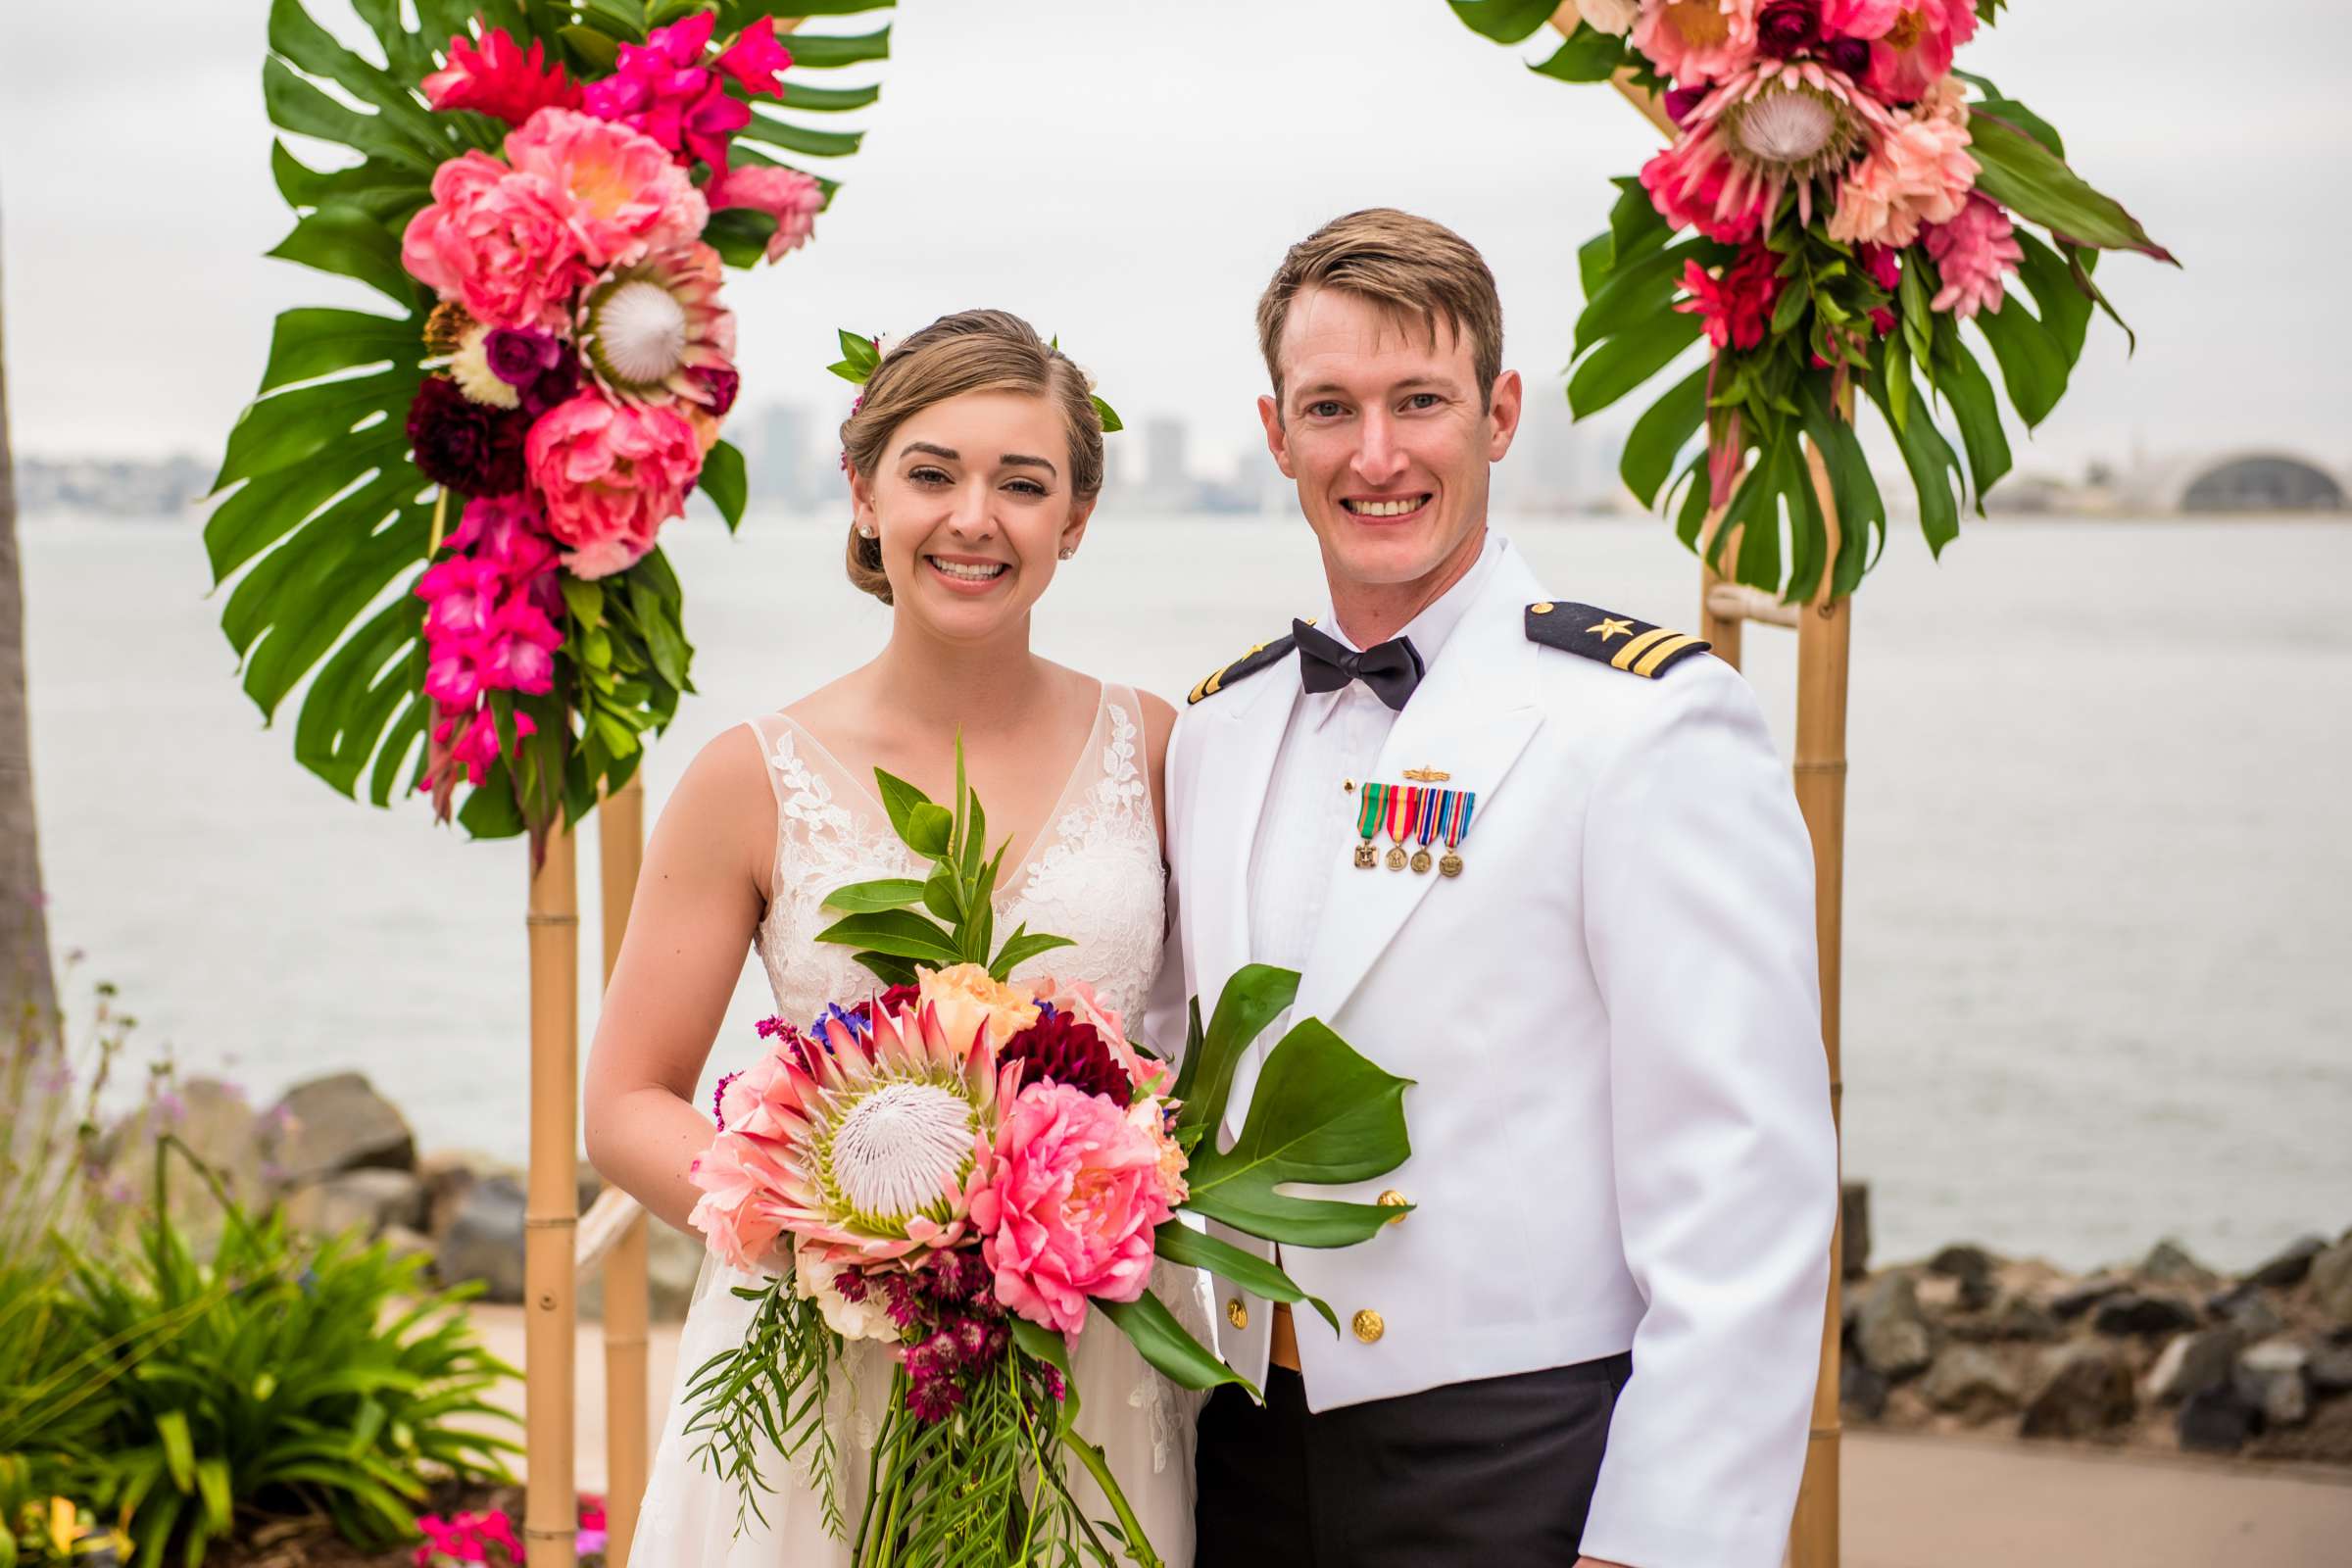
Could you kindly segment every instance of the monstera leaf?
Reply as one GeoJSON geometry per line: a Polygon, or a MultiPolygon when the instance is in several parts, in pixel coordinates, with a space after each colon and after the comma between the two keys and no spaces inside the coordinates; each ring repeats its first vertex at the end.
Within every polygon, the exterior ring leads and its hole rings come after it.
{"type": "MultiPolygon", "coordinates": [[[[272,145],[271,171],[296,223],[270,255],[357,282],[375,294],[374,309],[299,307],[280,314],[255,399],[232,428],[213,488],[218,501],[204,537],[246,692],[270,720],[300,692],[295,758],[338,791],[385,805],[418,778],[433,706],[423,695],[422,603],[412,592],[440,524],[453,525],[462,497],[444,503],[410,461],[404,423],[422,375],[423,327],[434,299],[400,265],[400,239],[442,163],[472,149],[496,151],[508,127],[480,113],[432,111],[418,90],[451,37],[495,27],[545,46],[578,75],[603,74],[621,46],[697,10],[716,9],[722,35],[766,15],[788,22],[887,9],[875,0],[590,0],[570,5],[496,0],[355,0],[332,31],[297,0],[272,0],[262,87],[271,123],[330,155],[272,145]]],[[[459,817],[476,836],[502,836],[544,824],[560,805],[574,821],[638,765],[645,732],[665,727],[690,680],[678,581],[658,550],[625,572],[591,584],[568,579],[555,695],[493,700],[511,743],[518,710],[538,731],[469,798],[459,817]]],[[[823,117],[871,104],[879,89],[809,86],[802,74],[887,58],[888,26],[860,34],[794,37],[784,105],[761,102],[733,147],[736,164],[836,158],[857,150],[858,134],[818,128],[823,117]]],[[[740,521],[747,488],[741,457],[722,442],[707,458],[701,484],[732,527],[740,521]]],[[[734,265],[759,261],[774,220],[731,211],[706,236],[734,265]]]]}

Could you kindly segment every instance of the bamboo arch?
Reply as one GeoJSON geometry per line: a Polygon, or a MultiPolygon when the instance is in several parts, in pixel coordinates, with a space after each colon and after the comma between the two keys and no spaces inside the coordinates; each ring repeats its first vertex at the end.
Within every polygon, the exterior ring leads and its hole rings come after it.
{"type": "MultiPolygon", "coordinates": [[[[578,918],[575,840],[565,823],[549,840],[545,860],[530,878],[527,913],[531,1003],[530,1133],[526,1221],[526,1548],[528,1568],[574,1568],[576,1283],[581,1271],[602,1267],[606,1388],[608,1563],[627,1568],[650,1459],[648,1222],[645,1210],[615,1189],[601,1196],[582,1223],[576,1198],[578,918]]],[[[1702,564],[1699,632],[1736,668],[1741,661],[1743,625],[1751,621],[1793,628],[1799,643],[1794,789],[1814,849],[1823,1040],[1842,1164],[1840,1007],[1845,746],[1851,599],[1833,599],[1827,576],[1815,601],[1800,608],[1732,583],[1702,564]]],[[[1842,1212],[1832,1237],[1821,1352],[1804,1472],[1790,1534],[1790,1568],[1836,1568],[1839,1561],[1841,1251],[1842,1212]]],[[[598,808],[604,977],[609,981],[623,937],[643,854],[642,768],[598,808]]],[[[1675,132],[1659,99],[1623,71],[1613,85],[1670,139],[1675,132]]],[[[1838,516],[1821,455],[1808,447],[1812,478],[1835,542],[1838,516]]],[[[1562,0],[1549,24],[1565,38],[1581,22],[1577,0],[1562,0]]],[[[778,19],[778,30],[797,29],[806,19],[778,19]]]]}

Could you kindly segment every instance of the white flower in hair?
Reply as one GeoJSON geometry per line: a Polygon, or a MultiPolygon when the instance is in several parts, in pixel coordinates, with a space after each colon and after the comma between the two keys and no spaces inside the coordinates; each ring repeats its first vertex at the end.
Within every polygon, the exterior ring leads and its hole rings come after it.
{"type": "Polygon", "coordinates": [[[875,344],[878,360],[885,360],[905,344],[906,334],[883,334],[876,337],[875,344]]]}

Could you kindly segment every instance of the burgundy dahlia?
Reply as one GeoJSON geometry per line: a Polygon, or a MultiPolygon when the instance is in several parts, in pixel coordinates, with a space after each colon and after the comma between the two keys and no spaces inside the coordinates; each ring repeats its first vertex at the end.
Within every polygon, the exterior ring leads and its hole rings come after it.
{"type": "Polygon", "coordinates": [[[579,391],[580,381],[578,354],[572,343],[558,340],[554,363],[528,385],[520,389],[521,411],[532,419],[571,398],[579,391]]]}
{"type": "Polygon", "coordinates": [[[1819,38],[1819,17],[1815,0],[1772,0],[1757,16],[1757,45],[1762,53],[1780,59],[1789,59],[1812,47],[1819,38]]]}
{"type": "Polygon", "coordinates": [[[501,328],[490,330],[483,343],[487,366],[500,380],[514,387],[527,387],[560,363],[564,344],[555,334],[536,328],[501,328]]]}
{"type": "Polygon", "coordinates": [[[1000,1062],[1022,1062],[1024,1084],[1048,1080],[1106,1098],[1122,1109],[1132,1102],[1132,1086],[1128,1076],[1094,1027],[1062,1012],[1043,1013],[1036,1024],[1016,1035],[1000,1054],[1000,1062]]]}
{"type": "Polygon", "coordinates": [[[1855,81],[1860,81],[1868,73],[1872,60],[1870,44],[1867,40],[1849,37],[1839,37],[1830,41],[1822,52],[1833,66],[1855,81]]]}
{"type": "Polygon", "coordinates": [[[429,376],[422,382],[409,415],[406,428],[417,467],[432,481],[467,496],[502,496],[521,491],[524,483],[523,448],[529,421],[515,413],[473,402],[447,376],[429,376]]]}
{"type": "Polygon", "coordinates": [[[1672,123],[1680,128],[1702,101],[1714,90],[1712,85],[1704,82],[1693,85],[1671,87],[1663,96],[1663,106],[1672,123]]]}
{"type": "Polygon", "coordinates": [[[705,406],[713,416],[723,417],[730,412],[738,397],[740,389],[740,373],[727,368],[695,368],[690,373],[709,393],[705,406]]]}

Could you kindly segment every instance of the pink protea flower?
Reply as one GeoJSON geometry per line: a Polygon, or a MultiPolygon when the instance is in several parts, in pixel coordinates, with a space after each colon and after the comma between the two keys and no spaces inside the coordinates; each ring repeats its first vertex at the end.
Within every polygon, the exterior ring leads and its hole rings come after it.
{"type": "Polygon", "coordinates": [[[683,402],[713,407],[723,395],[731,405],[733,386],[705,377],[703,371],[732,371],[737,339],[735,318],[719,301],[723,280],[722,262],[714,248],[697,243],[608,273],[582,297],[577,325],[579,351],[594,382],[618,402],[634,404],[683,402]]]}
{"type": "Polygon", "coordinates": [[[421,85],[427,99],[436,110],[475,110],[518,126],[544,107],[578,108],[582,93],[561,64],[547,65],[541,42],[534,40],[526,51],[503,29],[493,28],[484,35],[478,48],[463,35],[453,36],[446,52],[448,66],[426,76],[421,85]]]}
{"type": "Polygon", "coordinates": [[[824,203],[822,188],[817,179],[798,171],[770,165],[742,165],[713,179],[706,193],[712,209],[745,208],[764,213],[776,219],[778,226],[765,247],[765,259],[772,264],[807,242],[813,232],[814,221],[824,203]]]}
{"type": "Polygon", "coordinates": [[[774,17],[762,15],[742,30],[734,42],[717,58],[716,69],[734,78],[744,89],[757,95],[783,97],[781,75],[793,63],[789,50],[776,38],[774,17]]]}
{"type": "Polygon", "coordinates": [[[432,180],[433,202],[412,219],[403,235],[402,260],[407,270],[445,299],[459,302],[475,320],[490,326],[519,327],[556,324],[572,293],[592,275],[571,226],[571,203],[560,188],[543,177],[518,173],[489,154],[473,151],[443,163],[432,180]]]}
{"type": "Polygon", "coordinates": [[[650,550],[662,523],[681,513],[686,492],[700,471],[702,455],[692,426],[671,409],[616,405],[594,392],[585,392],[544,415],[530,430],[525,449],[529,477],[545,507],[548,531],[566,548],[562,564],[581,578],[599,578],[626,568],[650,550]]]}
{"type": "Polygon", "coordinates": [[[2003,276],[2020,269],[2025,256],[2008,213],[1997,203],[1980,192],[1972,192],[1959,214],[1947,222],[1929,224],[1924,231],[1924,244],[1943,283],[1930,304],[1936,311],[1949,311],[1961,318],[1973,318],[1980,310],[1998,312],[2005,298],[2003,276]]]}
{"type": "Polygon", "coordinates": [[[845,1261],[911,1260],[965,1240],[970,1202],[991,1177],[1002,1082],[984,1039],[952,1045],[933,1007],[872,1010],[871,1033],[863,1040],[837,1016],[827,1020],[819,1050],[772,1051],[760,1068],[729,1084],[721,1105],[728,1124],[694,1176],[720,1230],[706,1224],[703,1203],[694,1218],[720,1251],[743,1232],[745,1214],[835,1251],[845,1261]],[[763,1163],[738,1145],[765,1152],[763,1163]]]}
{"type": "Polygon", "coordinates": [[[1148,1286],[1153,1253],[1152,1231],[1172,1213],[1156,1141],[1108,1101],[1069,1086],[1042,1082],[1021,1091],[997,1133],[995,1179],[972,1201],[971,1218],[983,1238],[982,1254],[995,1274],[998,1301],[1034,1323],[1074,1336],[1084,1324],[1089,1300],[1136,1301],[1148,1286]]]}
{"type": "Polygon", "coordinates": [[[568,109],[547,109],[506,138],[505,152],[516,172],[538,175],[568,199],[566,210],[583,259],[593,270],[632,265],[652,253],[672,250],[699,238],[710,214],[704,195],[659,142],[627,126],[568,109]]]}
{"type": "Polygon", "coordinates": [[[1640,178],[1660,213],[1674,226],[1690,226],[1718,241],[1739,244],[1754,239],[1788,188],[1796,190],[1799,221],[1811,222],[1814,182],[1833,175],[1892,120],[1887,112],[1857,90],[1842,74],[1818,62],[1760,60],[1732,75],[1691,109],[1676,143],[1646,164],[1640,178]]]}
{"type": "Polygon", "coordinates": [[[646,45],[621,44],[614,74],[589,85],[584,103],[589,113],[603,119],[623,122],[651,137],[684,163],[699,159],[715,171],[726,169],[730,136],[751,122],[750,106],[727,95],[717,73],[703,65],[716,14],[704,10],[650,34],[646,45]]]}
{"type": "Polygon", "coordinates": [[[1756,0],[1642,0],[1641,15],[1632,27],[1631,42],[1665,74],[1681,84],[1724,78],[1752,61],[1756,47],[1756,0]]]}
{"type": "Polygon", "coordinates": [[[742,1271],[759,1269],[785,1229],[786,1205],[782,1195],[792,1180],[783,1146],[731,1133],[721,1134],[690,1166],[690,1179],[703,1194],[690,1213],[690,1223],[704,1235],[709,1249],[720,1261],[742,1271]]]}
{"type": "Polygon", "coordinates": [[[1898,112],[1876,147],[1845,173],[1827,231],[1839,242],[1879,244],[1900,249],[1914,242],[1923,223],[1948,222],[1959,215],[1974,185],[1980,168],[1967,151],[1971,138],[1955,102],[1936,103],[1934,95],[1913,111],[1898,112]]]}

